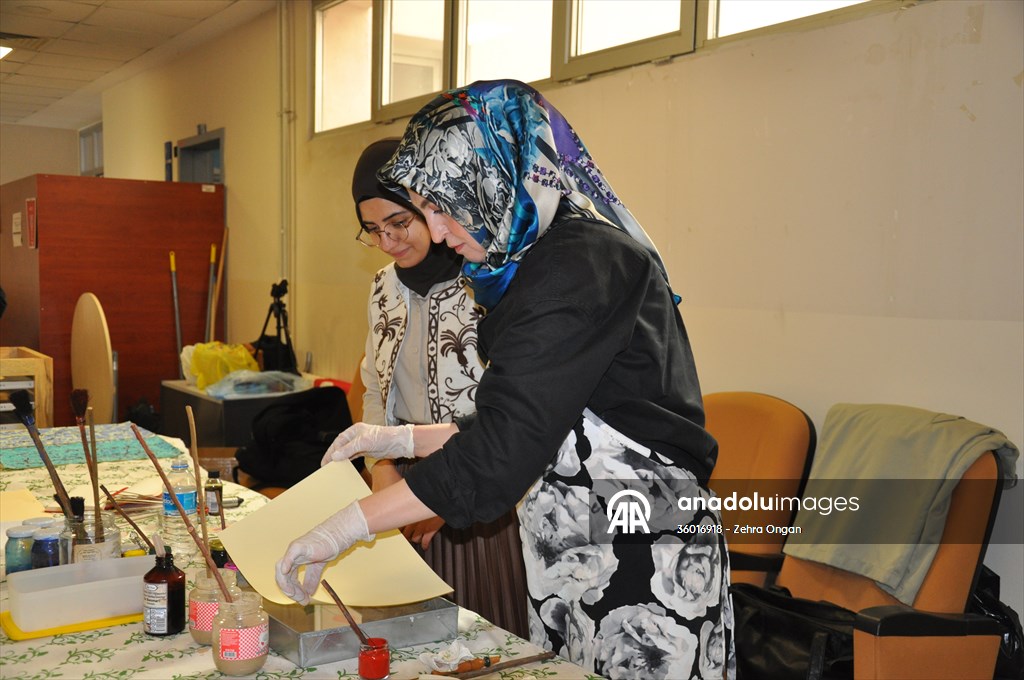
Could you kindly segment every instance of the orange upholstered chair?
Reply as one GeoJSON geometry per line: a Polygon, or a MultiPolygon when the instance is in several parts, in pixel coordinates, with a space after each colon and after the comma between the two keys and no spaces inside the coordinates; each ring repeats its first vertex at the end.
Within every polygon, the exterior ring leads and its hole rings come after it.
{"type": "Polygon", "coordinates": [[[967,470],[953,494],[942,541],[912,607],[902,604],[867,578],[823,564],[786,555],[776,581],[777,585],[787,588],[794,597],[831,602],[858,613],[854,634],[854,677],[858,679],[913,680],[992,679],[1000,638],[991,621],[964,614],[969,597],[979,573],[1002,489],[995,454],[985,453],[967,470]]]}
{"type": "MultiPolygon", "coordinates": [[[[726,498],[735,492],[740,497],[752,497],[754,492],[800,497],[812,460],[816,438],[814,425],[803,411],[787,401],[769,395],[751,392],[722,392],[703,395],[707,429],[719,442],[718,461],[708,484],[719,497],[726,498]]],[[[780,556],[786,534],[776,533],[747,537],[729,532],[732,583],[743,582],[763,585],[768,571],[747,568],[753,560],[749,556],[780,556]]],[[[722,509],[723,524],[731,529],[736,524],[790,526],[796,511],[790,509],[767,512],[722,509]]]]}
{"type": "MultiPolygon", "coordinates": [[[[854,456],[851,469],[874,470],[872,462],[921,464],[921,456],[906,452],[914,445],[927,458],[956,460],[961,455],[968,467],[953,480],[952,495],[933,507],[905,486],[890,487],[872,498],[894,498],[891,507],[876,506],[856,524],[852,515],[834,525],[838,531],[857,526],[877,539],[876,550],[864,550],[858,559],[875,559],[871,567],[902,564],[900,559],[880,550],[887,544],[906,545],[906,541],[884,531],[888,512],[897,526],[905,507],[900,501],[920,498],[926,511],[949,504],[936,551],[909,605],[897,600],[868,577],[796,555],[824,556],[829,542],[793,538],[780,563],[774,585],[786,589],[794,601],[827,602],[853,613],[853,678],[857,680],[917,680],[992,679],[1000,641],[1000,628],[993,619],[966,613],[969,597],[979,576],[1003,487],[999,456],[990,450],[970,459],[956,437],[930,436],[946,425],[963,419],[937,414],[923,427],[915,420],[910,427],[890,418],[892,406],[858,405],[856,419],[847,419],[842,427],[825,422],[818,458],[835,461],[837,436],[855,444],[842,453],[854,456]],[[949,445],[949,450],[926,448],[949,445]]],[[[779,659],[798,642],[787,638],[786,626],[776,625],[770,630],[752,628],[746,635],[739,621],[735,635],[739,651],[738,668],[740,680],[749,680],[749,667],[745,666],[743,647],[762,658],[779,659]]],[[[812,475],[806,493],[816,496],[830,478],[817,479],[812,475]]],[[[814,514],[796,519],[798,527],[814,526],[814,514]]],[[[999,446],[999,437],[983,438],[971,434],[972,440],[999,446]]],[[[868,484],[886,484],[886,478],[865,476],[868,484]]],[[[772,604],[774,611],[786,611],[784,600],[772,604]]],[[[936,489],[928,484],[912,488],[931,493],[936,489]]],[[[843,485],[855,480],[832,479],[843,485]]],[[[857,534],[836,534],[852,538],[857,534]]]]}

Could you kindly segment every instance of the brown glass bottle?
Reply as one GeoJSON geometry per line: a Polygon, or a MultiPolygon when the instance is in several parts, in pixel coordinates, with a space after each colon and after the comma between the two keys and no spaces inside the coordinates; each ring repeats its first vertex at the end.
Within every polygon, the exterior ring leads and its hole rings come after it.
{"type": "Polygon", "coordinates": [[[145,574],[143,588],[143,627],[146,634],[160,636],[176,634],[185,628],[185,601],[186,579],[185,573],[174,565],[172,552],[168,547],[164,556],[156,555],[156,566],[145,574]]]}

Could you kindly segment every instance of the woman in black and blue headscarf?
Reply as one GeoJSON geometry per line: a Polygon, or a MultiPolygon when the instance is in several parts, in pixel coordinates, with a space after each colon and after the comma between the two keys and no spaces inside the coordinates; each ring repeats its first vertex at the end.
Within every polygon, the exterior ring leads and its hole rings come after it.
{"type": "Polygon", "coordinates": [[[491,521],[518,503],[531,604],[531,640],[610,678],[721,677],[730,657],[732,620],[724,537],[712,530],[721,523],[715,510],[680,510],[679,496],[708,498],[707,483],[717,456],[717,444],[705,430],[699,386],[689,343],[662,261],[650,239],[611,189],[571,126],[537,91],[517,81],[479,82],[441,95],[412,118],[397,152],[378,174],[383,182],[408,192],[411,203],[424,214],[434,242],[443,241],[467,259],[464,272],[489,315],[479,324],[479,348],[487,366],[477,389],[477,414],[446,425],[385,428],[354,427],[338,437],[324,460],[348,459],[356,455],[423,457],[402,483],[350,505],[291,545],[278,567],[281,590],[301,600],[313,591],[321,564],[358,541],[422,516],[439,515],[452,527],[491,521]],[[297,568],[309,564],[303,585],[298,583],[297,568]]]}

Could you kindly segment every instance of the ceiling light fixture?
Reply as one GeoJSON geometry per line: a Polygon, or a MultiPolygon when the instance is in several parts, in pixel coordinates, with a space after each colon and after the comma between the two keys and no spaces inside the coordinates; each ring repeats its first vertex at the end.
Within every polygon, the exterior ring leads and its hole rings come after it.
{"type": "Polygon", "coordinates": [[[2,59],[14,50],[14,49],[6,46],[0,45],[0,59],[2,59]]]}

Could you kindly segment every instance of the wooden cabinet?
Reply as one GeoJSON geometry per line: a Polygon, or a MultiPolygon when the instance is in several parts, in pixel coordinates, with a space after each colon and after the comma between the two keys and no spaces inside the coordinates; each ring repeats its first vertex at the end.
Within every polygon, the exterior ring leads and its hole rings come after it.
{"type": "MultiPolygon", "coordinates": [[[[31,347],[53,358],[54,425],[74,425],[69,399],[71,390],[70,339],[74,307],[81,293],[94,292],[103,306],[114,352],[118,355],[118,421],[125,421],[127,408],[142,398],[159,408],[161,381],[179,377],[169,260],[170,250],[176,253],[178,292],[183,345],[204,341],[211,243],[220,249],[225,221],[224,187],[220,185],[142,181],[55,175],[35,175],[0,186],[0,282],[9,304],[0,322],[0,345],[31,347]],[[30,245],[30,213],[34,210],[36,248],[30,245]],[[20,225],[20,238],[13,230],[20,225]]],[[[218,322],[218,336],[223,338],[223,303],[218,322]]]]}

